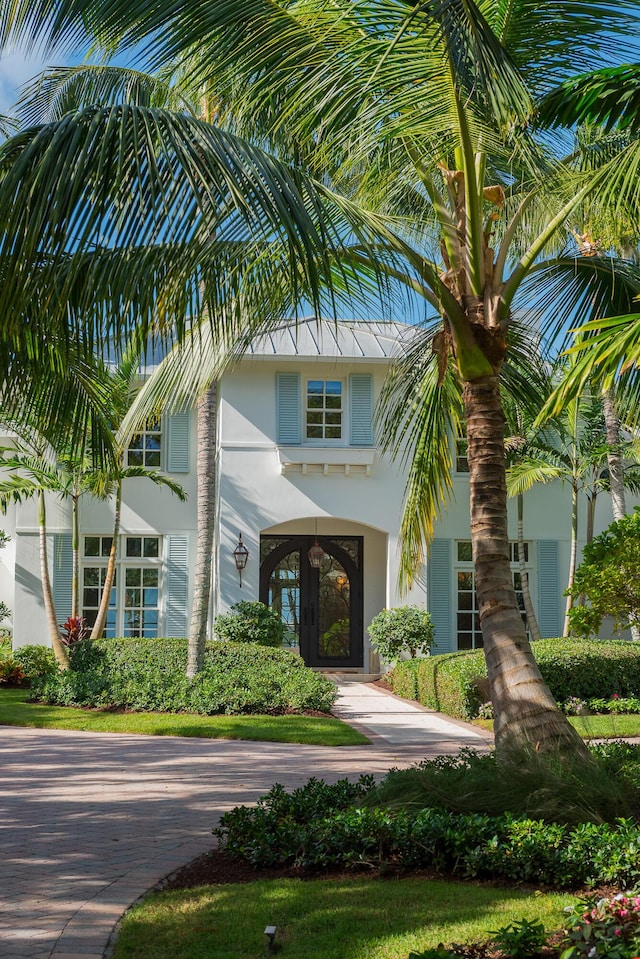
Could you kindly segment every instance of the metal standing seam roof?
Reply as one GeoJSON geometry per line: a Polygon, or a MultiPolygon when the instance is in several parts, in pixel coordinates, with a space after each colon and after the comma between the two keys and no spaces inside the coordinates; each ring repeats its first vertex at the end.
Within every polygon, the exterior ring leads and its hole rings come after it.
{"type": "Polygon", "coordinates": [[[410,342],[416,334],[416,327],[394,321],[384,322],[374,321],[318,319],[312,316],[298,321],[287,322],[253,341],[245,352],[246,357],[290,356],[294,357],[361,358],[386,359],[398,355],[404,345],[410,342]]]}

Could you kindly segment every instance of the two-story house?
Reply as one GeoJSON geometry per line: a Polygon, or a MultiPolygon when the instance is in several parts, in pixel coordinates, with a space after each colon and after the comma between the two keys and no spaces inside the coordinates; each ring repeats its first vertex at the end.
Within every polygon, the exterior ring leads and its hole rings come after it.
{"type": "MultiPolygon", "coordinates": [[[[378,666],[368,647],[367,625],[380,609],[410,602],[429,608],[436,623],[437,653],[481,644],[474,594],[469,532],[468,483],[463,458],[457,459],[453,501],[438,526],[429,558],[410,595],[398,595],[398,538],[405,481],[401,466],[380,453],[374,436],[374,407],[392,358],[413,335],[412,327],[398,323],[320,322],[314,319],[283,327],[253,343],[243,359],[220,379],[217,433],[217,518],[211,615],[225,611],[241,599],[260,599],[279,611],[289,628],[289,641],[312,667],[369,671],[378,666]],[[241,536],[249,555],[241,580],[233,555],[241,536]]],[[[196,542],[196,417],[194,412],[165,416],[131,441],[128,461],[165,470],[183,485],[190,498],[184,503],[144,479],[125,480],[116,585],[112,593],[107,632],[112,635],[186,635],[192,590],[196,542]]],[[[527,564],[543,635],[554,636],[561,632],[562,593],[569,559],[570,510],[568,492],[557,484],[533,490],[526,498],[527,564]]],[[[0,596],[13,610],[14,645],[48,642],[40,579],[35,503],[15,508],[3,524],[12,541],[0,554],[0,596]]],[[[97,609],[111,540],[114,504],[85,499],[81,506],[81,595],[83,612],[91,622],[97,609]]],[[[67,504],[52,499],[49,506],[49,553],[59,620],[69,614],[71,566],[70,512],[67,504]]],[[[514,583],[519,587],[519,573],[514,562],[514,583]]],[[[515,507],[511,527],[516,536],[515,507]]]]}

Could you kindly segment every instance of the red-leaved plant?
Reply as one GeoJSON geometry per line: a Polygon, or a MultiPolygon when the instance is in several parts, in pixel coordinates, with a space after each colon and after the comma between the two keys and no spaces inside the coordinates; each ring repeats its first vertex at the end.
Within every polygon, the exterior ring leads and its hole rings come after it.
{"type": "Polygon", "coordinates": [[[61,640],[64,645],[69,647],[87,638],[90,633],[90,629],[86,622],[85,616],[70,616],[64,623],[60,624],[61,636],[61,640]]]}

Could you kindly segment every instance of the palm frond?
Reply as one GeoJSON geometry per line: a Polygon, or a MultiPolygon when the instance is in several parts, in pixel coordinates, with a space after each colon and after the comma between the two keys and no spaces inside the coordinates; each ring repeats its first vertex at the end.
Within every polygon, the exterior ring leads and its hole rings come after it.
{"type": "Polygon", "coordinates": [[[417,334],[416,341],[393,366],[379,399],[377,415],[381,447],[390,456],[406,466],[408,470],[400,533],[401,551],[399,581],[401,589],[407,589],[418,575],[434,531],[435,524],[452,492],[452,438],[458,434],[462,416],[461,389],[450,368],[440,383],[437,358],[432,349],[433,329],[426,329],[417,334]]]}
{"type": "Polygon", "coordinates": [[[57,121],[67,114],[87,106],[98,105],[105,107],[124,103],[136,106],[197,114],[194,106],[176,86],[166,79],[124,67],[109,65],[84,64],[76,67],[53,67],[46,70],[23,88],[16,106],[16,114],[23,126],[33,126],[57,121]]]}
{"type": "Polygon", "coordinates": [[[626,64],[620,66],[607,67],[570,77],[548,93],[538,104],[539,121],[548,126],[571,126],[584,122],[601,125],[608,131],[615,126],[622,130],[627,129],[635,134],[640,128],[640,63],[626,64]]]}
{"type": "Polygon", "coordinates": [[[547,483],[557,479],[567,479],[566,469],[559,465],[551,463],[544,459],[536,458],[532,456],[522,456],[507,469],[507,491],[509,496],[514,496],[528,492],[536,483],[547,483]]]}

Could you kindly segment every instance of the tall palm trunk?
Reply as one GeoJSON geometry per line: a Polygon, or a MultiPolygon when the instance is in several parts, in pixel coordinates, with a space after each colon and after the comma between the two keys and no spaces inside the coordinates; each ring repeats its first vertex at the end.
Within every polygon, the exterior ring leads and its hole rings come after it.
{"type": "Polygon", "coordinates": [[[104,584],[97,616],[90,635],[90,640],[98,639],[103,635],[106,625],[111,593],[115,577],[119,535],[121,520],[122,488],[122,478],[117,478],[113,533],[104,584]]]}
{"type": "Polygon", "coordinates": [[[62,642],[60,636],[60,630],[57,618],[49,570],[47,548],[46,507],[44,490],[40,490],[38,496],[38,519],[39,531],[40,565],[44,603],[52,646],[56,660],[61,668],[66,669],[69,665],[68,651],[62,642]]]}
{"type": "MultiPolygon", "coordinates": [[[[624,479],[624,468],[623,459],[620,453],[620,422],[617,412],[614,387],[603,392],[603,409],[605,422],[608,466],[613,517],[616,522],[626,516],[626,499],[624,479]]],[[[634,641],[640,641],[640,627],[631,626],[631,636],[634,641]]]]}
{"type": "Polygon", "coordinates": [[[586,747],[558,708],[535,662],[516,600],[512,582],[508,540],[504,440],[504,418],[501,403],[498,375],[465,382],[464,400],[467,429],[470,482],[471,531],[476,579],[476,589],[491,695],[496,717],[494,730],[497,753],[503,756],[513,750],[530,747],[540,751],[580,751],[586,756],[586,747]]]}
{"type": "MultiPolygon", "coordinates": [[[[567,590],[572,590],[577,562],[578,524],[578,486],[575,480],[572,484],[572,506],[571,529],[571,546],[567,590]]],[[[569,614],[573,604],[573,597],[569,591],[566,599],[565,614],[563,628],[563,637],[569,636],[570,625],[569,614]]]]}
{"type": "Polygon", "coordinates": [[[622,519],[626,513],[626,504],[623,461],[620,452],[620,424],[615,403],[615,395],[612,388],[603,392],[603,410],[605,422],[608,467],[613,517],[615,521],[622,519]]]}
{"type": "Polygon", "coordinates": [[[216,446],[217,384],[213,383],[198,405],[197,416],[197,483],[197,547],[194,589],[188,646],[187,677],[191,679],[202,669],[205,649],[211,591],[212,565],[216,510],[216,483],[215,468],[216,446]]]}
{"type": "Polygon", "coordinates": [[[526,566],[524,551],[524,496],[521,492],[517,497],[517,503],[518,521],[517,525],[518,541],[518,558],[522,593],[530,636],[533,641],[539,640],[541,636],[538,622],[533,605],[530,592],[528,572],[526,566]]]}
{"type": "Polygon", "coordinates": [[[80,550],[79,513],[79,493],[73,492],[71,497],[72,501],[72,569],[71,592],[71,616],[76,618],[79,614],[79,600],[80,550]]]}

